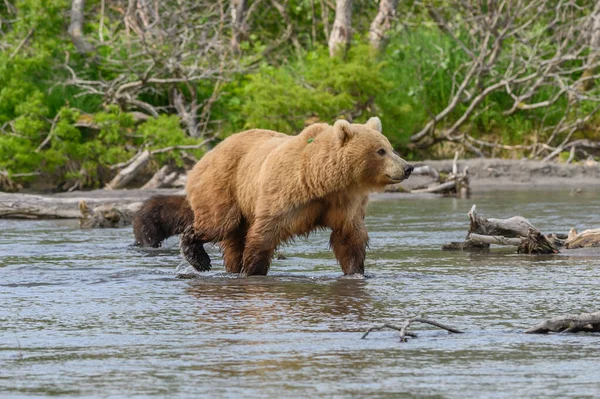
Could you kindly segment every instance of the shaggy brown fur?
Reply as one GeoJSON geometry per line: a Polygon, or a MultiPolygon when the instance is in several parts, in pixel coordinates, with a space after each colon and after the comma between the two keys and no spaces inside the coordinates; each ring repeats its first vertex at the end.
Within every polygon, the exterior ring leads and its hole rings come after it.
{"type": "Polygon", "coordinates": [[[364,221],[369,192],[383,188],[387,184],[400,182],[411,174],[412,167],[395,154],[387,138],[381,134],[381,123],[378,118],[372,118],[364,125],[338,121],[332,126],[325,124],[312,125],[295,137],[268,130],[251,130],[230,136],[202,158],[188,175],[186,190],[194,215],[193,227],[182,235],[181,246],[184,256],[192,265],[199,262],[186,254],[198,253],[197,249],[187,250],[186,245],[200,245],[205,242],[219,242],[223,250],[226,270],[235,273],[266,275],[276,246],[298,235],[306,235],[315,229],[327,227],[333,230],[330,241],[331,246],[344,274],[364,273],[364,261],[368,237],[364,221]]]}
{"type": "Polygon", "coordinates": [[[161,246],[163,241],[169,237],[175,235],[180,234],[184,231],[186,227],[191,226],[194,218],[193,213],[185,196],[172,195],[168,196],[159,195],[149,198],[135,214],[133,222],[133,227],[134,235],[136,240],[135,245],[146,247],[152,247],[157,248],[161,246]]]}

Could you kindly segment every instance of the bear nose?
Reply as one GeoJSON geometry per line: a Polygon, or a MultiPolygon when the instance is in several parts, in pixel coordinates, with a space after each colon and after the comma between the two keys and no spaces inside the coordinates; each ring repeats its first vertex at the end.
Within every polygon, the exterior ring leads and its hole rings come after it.
{"type": "Polygon", "coordinates": [[[409,177],[414,169],[415,168],[411,165],[409,165],[405,167],[404,172],[406,177],[409,177]]]}

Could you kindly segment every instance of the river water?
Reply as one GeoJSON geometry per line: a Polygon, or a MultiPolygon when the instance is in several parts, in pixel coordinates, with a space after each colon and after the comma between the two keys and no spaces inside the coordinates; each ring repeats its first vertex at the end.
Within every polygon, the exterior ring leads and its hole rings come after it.
{"type": "Polygon", "coordinates": [[[101,397],[366,397],[495,398],[600,397],[600,335],[526,335],[521,331],[551,316],[600,310],[600,259],[584,251],[568,256],[524,256],[502,248],[485,254],[440,251],[442,244],[463,239],[468,227],[467,213],[474,202],[483,216],[504,218],[515,215],[527,217],[543,232],[567,232],[569,228],[600,228],[599,191],[518,191],[481,192],[468,200],[406,196],[380,197],[369,205],[367,221],[371,239],[365,279],[344,278],[327,246],[328,236],[324,231],[280,249],[287,259],[274,260],[269,277],[238,278],[224,273],[218,253],[212,247],[213,271],[190,279],[177,277],[190,272],[178,254],[176,237],[161,250],[141,250],[127,247],[133,241],[131,228],[79,231],[76,221],[0,221],[0,397],[21,397],[43,395],[101,397]],[[371,325],[386,322],[400,324],[406,317],[423,316],[467,331],[459,336],[419,324],[413,327],[419,337],[400,344],[394,331],[374,332],[362,341],[360,336],[371,325]]]}

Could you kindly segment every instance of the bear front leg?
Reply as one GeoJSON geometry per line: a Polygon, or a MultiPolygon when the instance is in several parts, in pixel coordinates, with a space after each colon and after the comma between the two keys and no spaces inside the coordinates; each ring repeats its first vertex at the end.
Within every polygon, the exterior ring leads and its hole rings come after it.
{"type": "Polygon", "coordinates": [[[249,230],[246,239],[246,245],[244,251],[243,260],[242,273],[246,275],[267,275],[273,255],[278,244],[273,226],[277,226],[276,221],[264,222],[258,219],[249,230]]]}
{"type": "Polygon", "coordinates": [[[330,238],[330,244],[343,272],[346,275],[357,274],[364,274],[364,263],[366,255],[366,249],[368,242],[368,234],[366,228],[362,222],[350,228],[344,228],[334,229],[330,238]]]}
{"type": "Polygon", "coordinates": [[[203,246],[204,243],[196,234],[193,226],[188,226],[180,236],[180,250],[185,260],[198,271],[209,271],[211,268],[211,261],[203,246]]]}

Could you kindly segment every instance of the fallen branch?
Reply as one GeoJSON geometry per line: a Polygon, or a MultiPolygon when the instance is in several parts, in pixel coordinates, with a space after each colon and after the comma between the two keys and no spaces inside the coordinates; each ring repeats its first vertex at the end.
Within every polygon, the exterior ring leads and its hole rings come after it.
{"type": "MultiPolygon", "coordinates": [[[[152,150],[145,150],[134,155],[132,158],[125,162],[111,166],[111,169],[123,168],[106,186],[107,189],[118,189],[123,188],[139,174],[149,162],[152,156],[176,150],[185,150],[202,148],[214,140],[215,135],[197,144],[185,145],[178,145],[152,150]]],[[[143,188],[154,188],[165,187],[174,182],[179,178],[178,174],[171,173],[166,176],[161,176],[166,171],[162,167],[150,180],[143,188]],[[167,179],[169,183],[160,184],[156,179],[167,179]]]]}
{"type": "Polygon", "coordinates": [[[53,120],[48,134],[44,140],[42,142],[36,149],[34,152],[38,153],[49,143],[52,138],[56,124],[61,113],[57,113],[53,120]]]}
{"type": "Polygon", "coordinates": [[[526,330],[525,333],[545,334],[549,332],[572,333],[584,331],[587,332],[600,332],[600,312],[595,312],[593,313],[585,313],[578,315],[573,315],[559,316],[545,321],[526,330]]]}
{"type": "Polygon", "coordinates": [[[438,322],[427,319],[419,318],[412,318],[405,321],[401,327],[398,327],[388,323],[381,325],[371,327],[362,335],[361,339],[365,339],[371,331],[379,331],[387,328],[395,330],[399,332],[399,337],[401,342],[407,342],[407,337],[417,338],[417,335],[413,333],[408,331],[409,327],[414,323],[422,323],[431,325],[445,330],[451,333],[461,334],[463,331],[450,327],[438,322]]]}
{"type": "Polygon", "coordinates": [[[142,152],[137,154],[136,154],[133,161],[125,168],[120,171],[106,186],[107,189],[117,189],[125,187],[143,168],[147,165],[150,160],[151,155],[150,151],[146,150],[142,152]]]}
{"type": "Polygon", "coordinates": [[[165,165],[158,171],[154,174],[150,180],[141,187],[142,190],[149,189],[155,189],[169,187],[173,187],[173,185],[180,177],[181,173],[173,170],[169,165],[165,165]]]}
{"type": "Polygon", "coordinates": [[[28,32],[25,37],[19,44],[11,54],[9,57],[9,61],[13,59],[29,39],[33,33],[35,29],[35,24],[28,32]]]}
{"type": "Polygon", "coordinates": [[[189,145],[178,145],[167,147],[160,149],[150,151],[150,154],[153,155],[168,152],[175,150],[199,149],[203,147],[214,140],[215,136],[213,136],[197,144],[189,145]]]}

